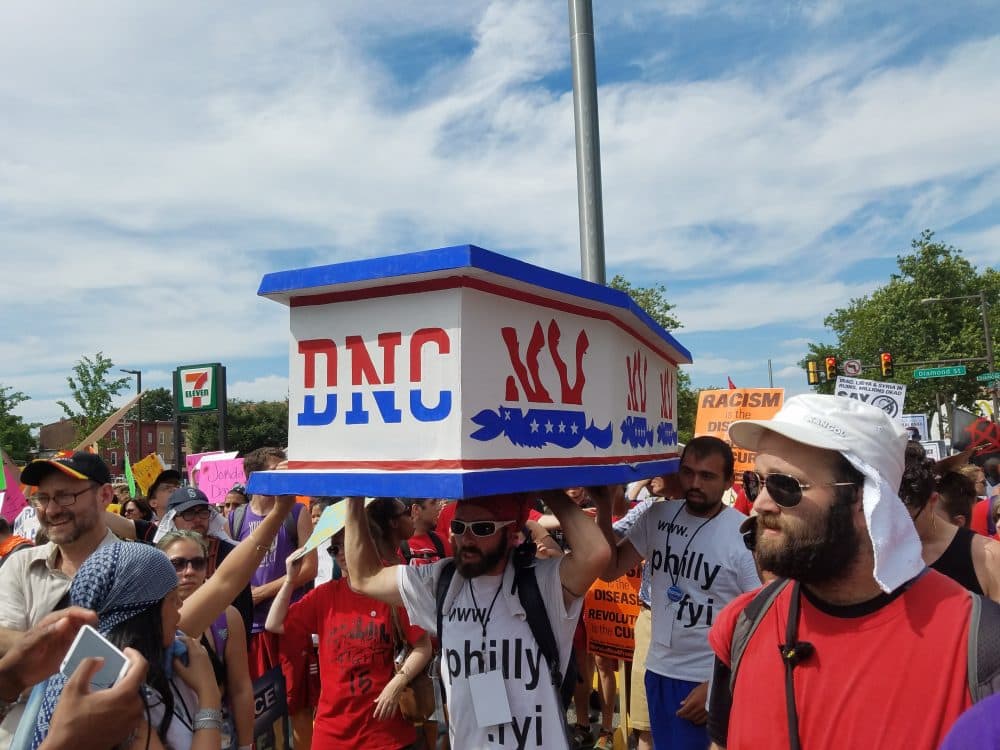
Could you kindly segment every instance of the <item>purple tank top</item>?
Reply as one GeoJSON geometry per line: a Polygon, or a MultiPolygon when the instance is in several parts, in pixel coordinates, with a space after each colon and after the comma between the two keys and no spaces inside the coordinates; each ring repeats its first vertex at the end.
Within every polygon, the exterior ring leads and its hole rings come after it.
{"type": "MultiPolygon", "coordinates": [[[[282,524],[274,541],[251,578],[250,585],[257,587],[278,579],[286,574],[285,560],[296,548],[294,541],[290,538],[286,524],[282,524]]],[[[262,521],[264,517],[254,513],[249,504],[246,504],[246,512],[240,528],[235,530],[241,540],[249,536],[262,521]]],[[[267,599],[254,607],[252,627],[252,633],[264,632],[264,626],[272,601],[267,599]]],[[[303,505],[296,503],[291,512],[292,519],[297,523],[299,515],[303,509],[303,505]]],[[[293,593],[292,602],[298,601],[306,592],[301,587],[293,593]]]]}

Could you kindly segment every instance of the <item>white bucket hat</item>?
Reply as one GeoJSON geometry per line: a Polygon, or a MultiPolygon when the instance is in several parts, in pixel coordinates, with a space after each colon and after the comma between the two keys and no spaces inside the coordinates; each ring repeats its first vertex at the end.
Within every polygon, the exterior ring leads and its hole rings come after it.
{"type": "Polygon", "coordinates": [[[863,508],[874,551],[874,578],[885,592],[891,592],[920,573],[924,568],[920,542],[909,514],[898,496],[908,435],[904,428],[880,409],[851,398],[809,394],[792,397],[771,420],[745,420],[733,422],[728,431],[733,444],[755,451],[764,434],[771,432],[806,445],[839,452],[865,477],[863,492],[863,508]]]}

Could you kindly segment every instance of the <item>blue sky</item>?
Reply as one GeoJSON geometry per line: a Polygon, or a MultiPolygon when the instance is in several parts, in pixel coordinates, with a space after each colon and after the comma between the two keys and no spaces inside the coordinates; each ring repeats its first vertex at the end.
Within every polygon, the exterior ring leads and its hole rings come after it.
{"type": "MultiPolygon", "coordinates": [[[[17,412],[30,421],[55,421],[73,362],[100,349],[119,366],[142,370],[146,387],[166,386],[176,365],[221,360],[228,368],[231,396],[281,399],[287,388],[287,309],[254,295],[266,272],[469,242],[568,273],[579,273],[574,144],[566,4],[560,0],[361,2],[134,3],[112,0],[97,7],[15,0],[0,9],[0,242],[6,291],[0,347],[0,382],[32,396],[17,412]]],[[[663,282],[685,328],[675,333],[696,358],[689,370],[695,385],[767,385],[767,360],[772,359],[776,384],[793,393],[807,389],[796,365],[809,341],[831,339],[822,322],[827,313],[884,282],[912,238],[928,227],[982,267],[1000,262],[1000,17],[993,2],[754,2],[702,0],[599,2],[595,9],[608,270],[641,285],[663,282]]]]}

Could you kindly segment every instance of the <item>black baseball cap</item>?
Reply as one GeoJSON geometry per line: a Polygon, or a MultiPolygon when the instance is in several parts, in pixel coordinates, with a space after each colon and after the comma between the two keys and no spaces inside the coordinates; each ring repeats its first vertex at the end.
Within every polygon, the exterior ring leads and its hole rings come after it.
{"type": "Polygon", "coordinates": [[[179,514],[189,509],[203,505],[210,505],[207,495],[199,489],[190,486],[176,489],[169,497],[167,508],[168,511],[175,511],[179,514]]]}
{"type": "Polygon", "coordinates": [[[20,483],[31,486],[37,486],[42,478],[57,470],[73,478],[90,480],[102,485],[111,483],[111,474],[106,464],[99,455],[84,451],[78,451],[68,455],[59,455],[51,458],[34,460],[25,467],[21,473],[20,478],[20,483]]]}
{"type": "Polygon", "coordinates": [[[167,482],[179,485],[181,481],[181,475],[179,471],[172,469],[168,469],[161,472],[156,478],[149,488],[147,497],[152,498],[155,494],[160,484],[167,482]]]}

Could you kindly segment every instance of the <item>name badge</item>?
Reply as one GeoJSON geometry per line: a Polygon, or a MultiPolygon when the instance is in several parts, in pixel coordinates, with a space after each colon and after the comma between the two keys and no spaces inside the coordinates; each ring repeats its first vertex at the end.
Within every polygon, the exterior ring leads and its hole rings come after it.
{"type": "Polygon", "coordinates": [[[484,728],[511,722],[512,717],[505,685],[500,670],[496,670],[470,675],[468,678],[476,720],[479,727],[484,728]]]}

